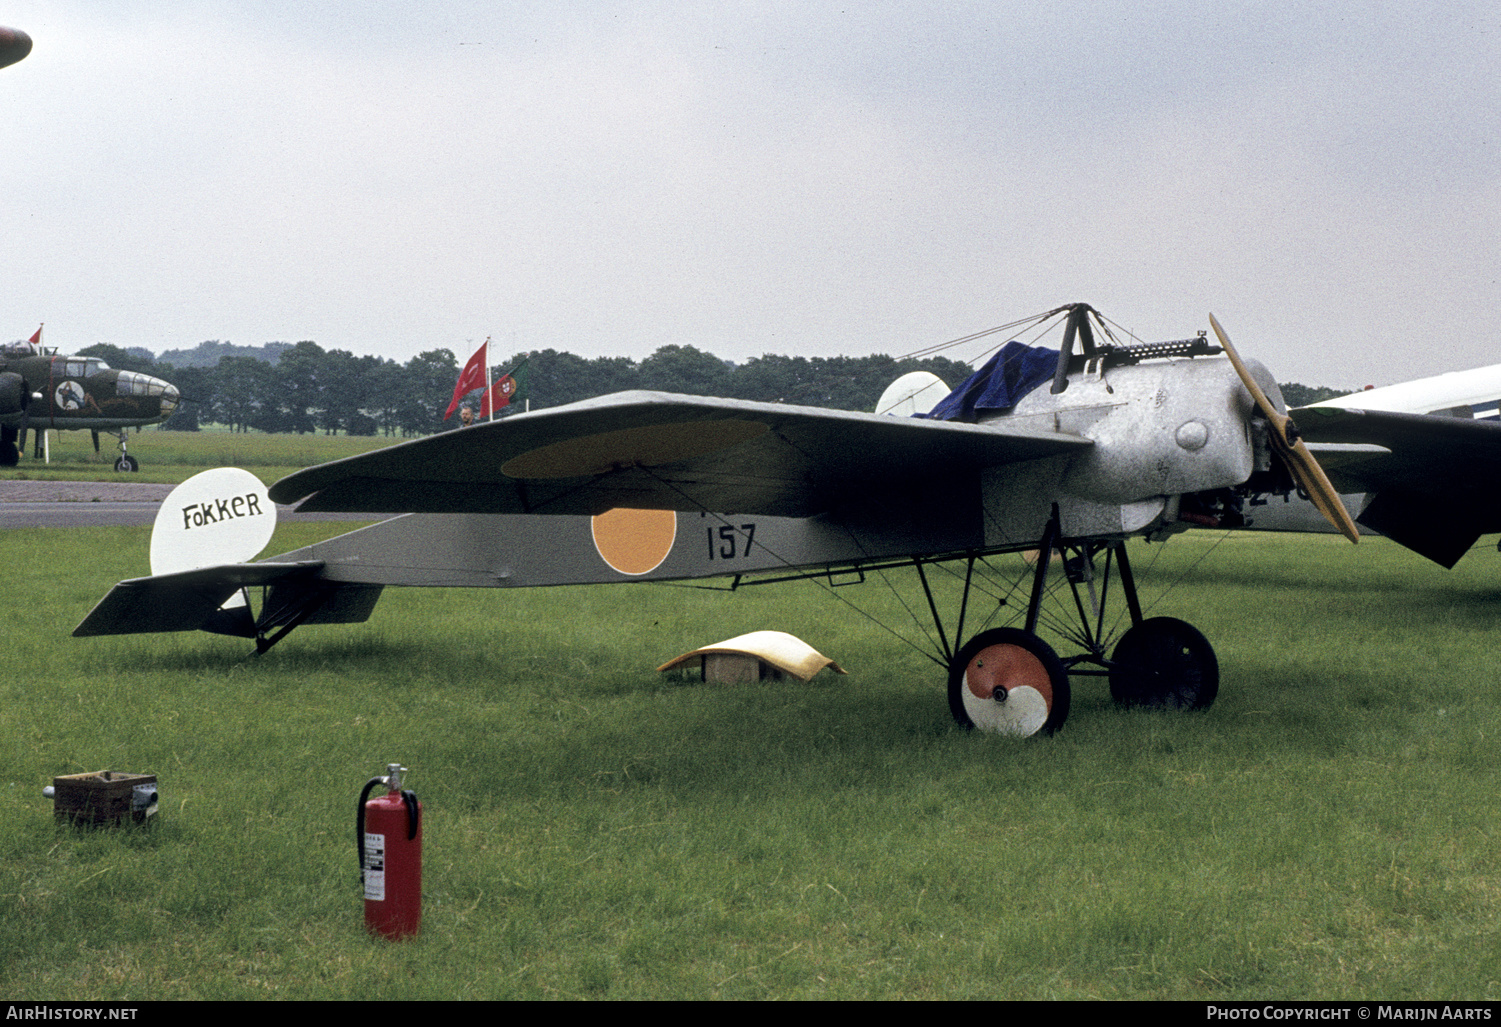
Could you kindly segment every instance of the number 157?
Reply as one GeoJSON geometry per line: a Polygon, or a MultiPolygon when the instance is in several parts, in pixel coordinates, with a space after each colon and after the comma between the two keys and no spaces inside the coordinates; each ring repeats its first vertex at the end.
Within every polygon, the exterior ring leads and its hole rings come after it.
{"type": "Polygon", "coordinates": [[[717,528],[706,527],[706,536],[709,560],[731,560],[748,556],[752,544],[755,531],[755,523],[741,525],[737,528],[732,525],[724,525],[717,528]],[[743,537],[743,543],[738,541],[743,537]]]}

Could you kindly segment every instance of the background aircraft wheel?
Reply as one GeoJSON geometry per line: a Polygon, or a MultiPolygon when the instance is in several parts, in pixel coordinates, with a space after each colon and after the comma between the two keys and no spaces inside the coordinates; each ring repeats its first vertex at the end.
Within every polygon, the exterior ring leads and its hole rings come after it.
{"type": "Polygon", "coordinates": [[[123,455],[115,462],[114,469],[118,472],[127,472],[132,473],[138,471],[138,462],[132,457],[128,455],[123,455]]]}
{"type": "Polygon", "coordinates": [[[950,669],[948,693],[952,715],[961,726],[1015,735],[1051,734],[1063,725],[1069,710],[1071,693],[1067,672],[1053,650],[1036,636],[1015,628],[996,628],[977,635],[959,650],[950,669]]]}
{"type": "Polygon", "coordinates": [[[1110,691],[1115,702],[1128,707],[1192,710],[1208,708],[1217,696],[1219,679],[1217,659],[1209,642],[1195,627],[1177,618],[1159,617],[1146,620],[1127,631],[1115,648],[1109,675],[1110,691]]]}

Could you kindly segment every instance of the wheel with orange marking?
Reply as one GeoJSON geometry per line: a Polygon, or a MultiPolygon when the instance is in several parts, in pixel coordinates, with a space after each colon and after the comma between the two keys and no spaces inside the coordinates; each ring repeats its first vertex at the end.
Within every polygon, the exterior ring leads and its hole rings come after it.
{"type": "Polygon", "coordinates": [[[979,633],[960,649],[951,666],[948,693],[952,715],[961,726],[997,733],[1025,736],[1054,733],[1065,721],[1069,710],[1071,694],[1067,672],[1054,651],[1036,636],[1016,628],[998,628],[979,633]]]}

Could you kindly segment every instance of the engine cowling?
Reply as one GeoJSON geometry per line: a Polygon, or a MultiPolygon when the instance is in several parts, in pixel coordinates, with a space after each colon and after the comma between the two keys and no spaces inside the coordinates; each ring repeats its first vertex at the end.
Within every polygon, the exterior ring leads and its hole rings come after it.
{"type": "Polygon", "coordinates": [[[20,374],[13,372],[2,372],[0,376],[0,418],[16,417],[25,413],[31,401],[31,391],[27,382],[20,374]]]}

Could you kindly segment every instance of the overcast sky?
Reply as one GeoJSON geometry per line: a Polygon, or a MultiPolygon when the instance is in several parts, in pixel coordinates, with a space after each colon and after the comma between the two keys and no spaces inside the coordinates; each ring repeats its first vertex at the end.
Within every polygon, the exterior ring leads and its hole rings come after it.
{"type": "Polygon", "coordinates": [[[1501,362],[1495,327],[1501,250],[1501,9],[1493,3],[1099,2],[865,3],[308,0],[14,2],[0,16],[35,40],[30,58],[0,72],[6,170],[2,339],[24,338],[45,320],[47,342],[72,350],[98,341],[162,351],[218,338],[245,345],[297,340],[400,360],[443,346],[463,356],[489,334],[504,352],[544,348],[640,358],[664,344],[689,344],[736,361],[763,354],[903,354],[1078,299],[1150,342],[1195,335],[1214,311],[1240,347],[1286,381],[1356,387],[1501,362]]]}

